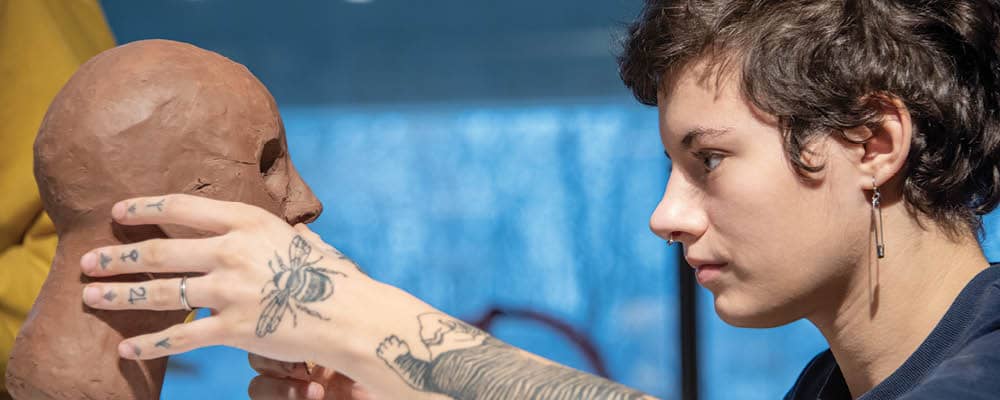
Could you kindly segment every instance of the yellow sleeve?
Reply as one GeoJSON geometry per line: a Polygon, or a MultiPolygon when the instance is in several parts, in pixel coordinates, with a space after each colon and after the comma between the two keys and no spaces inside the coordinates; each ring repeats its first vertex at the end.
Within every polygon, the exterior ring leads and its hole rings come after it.
{"type": "MultiPolygon", "coordinates": [[[[25,236],[23,243],[9,247],[0,252],[0,367],[0,371],[5,371],[13,342],[18,330],[30,309],[49,270],[57,242],[57,238],[54,227],[46,214],[42,212],[37,217],[25,236]]],[[[2,380],[0,378],[0,389],[3,389],[2,380]]]]}
{"type": "MultiPolygon", "coordinates": [[[[50,267],[57,240],[52,223],[43,211],[32,171],[33,141],[50,101],[80,64],[101,51],[114,46],[114,40],[97,0],[0,0],[0,118],[0,233],[0,378],[4,374],[14,337],[32,304],[50,267]]],[[[2,378],[0,380],[0,398],[5,391],[2,378]]]]}

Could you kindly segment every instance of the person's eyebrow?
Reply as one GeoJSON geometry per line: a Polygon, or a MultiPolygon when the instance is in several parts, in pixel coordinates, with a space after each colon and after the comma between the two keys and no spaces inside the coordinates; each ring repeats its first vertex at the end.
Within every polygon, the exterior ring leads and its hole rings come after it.
{"type": "Polygon", "coordinates": [[[720,136],[730,132],[731,128],[716,128],[696,127],[687,131],[681,141],[681,143],[685,150],[690,149],[693,143],[703,140],[704,138],[720,136]]]}
{"type": "MultiPolygon", "coordinates": [[[[707,137],[716,137],[729,133],[732,128],[718,128],[696,127],[687,131],[681,141],[681,143],[685,150],[689,150],[695,142],[699,141],[707,137]]],[[[673,160],[665,149],[664,154],[668,160],[673,160]]]]}

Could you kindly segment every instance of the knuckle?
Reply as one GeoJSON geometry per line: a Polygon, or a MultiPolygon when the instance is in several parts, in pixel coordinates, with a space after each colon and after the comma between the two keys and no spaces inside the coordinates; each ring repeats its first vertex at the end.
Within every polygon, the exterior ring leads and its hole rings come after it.
{"type": "Polygon", "coordinates": [[[225,328],[222,324],[214,323],[206,324],[200,327],[197,337],[191,335],[187,336],[192,340],[197,340],[203,344],[221,342],[226,335],[225,328]]]}
{"type": "Polygon", "coordinates": [[[177,329],[170,337],[171,346],[178,349],[187,349],[191,347],[192,339],[187,329],[177,329]]]}
{"type": "Polygon", "coordinates": [[[214,257],[216,262],[222,265],[230,267],[237,267],[243,264],[245,260],[245,251],[242,244],[242,237],[234,232],[221,237],[214,253],[214,257]]]}
{"type": "Polygon", "coordinates": [[[154,239],[147,242],[142,250],[143,253],[142,258],[144,264],[151,266],[163,266],[163,257],[164,243],[162,239],[154,239]]]}
{"type": "Polygon", "coordinates": [[[247,256],[243,251],[235,249],[223,249],[217,252],[216,257],[216,261],[222,265],[233,268],[238,268],[244,266],[247,262],[247,256]]]}
{"type": "Polygon", "coordinates": [[[165,205],[164,209],[184,208],[185,204],[189,202],[189,195],[183,194],[170,194],[163,197],[164,205],[165,205]]]}
{"type": "MultiPolygon", "coordinates": [[[[238,303],[242,299],[249,298],[242,292],[243,290],[242,285],[228,285],[224,284],[218,284],[208,285],[204,288],[199,287],[199,291],[205,291],[205,293],[210,293],[212,304],[231,305],[238,303]]],[[[219,277],[221,282],[229,282],[233,280],[219,277]]],[[[215,327],[217,332],[225,327],[220,326],[215,327]]]]}
{"type": "Polygon", "coordinates": [[[179,292],[175,294],[173,289],[164,284],[152,285],[150,296],[150,302],[157,307],[165,307],[172,306],[179,303],[179,292]]]}
{"type": "MultiPolygon", "coordinates": [[[[200,277],[189,277],[186,282],[186,297],[192,308],[205,307],[209,307],[216,304],[219,297],[218,285],[212,277],[204,276],[200,277]]],[[[202,331],[207,327],[201,327],[202,331]]]]}
{"type": "Polygon", "coordinates": [[[222,290],[220,291],[214,291],[213,296],[218,303],[225,304],[232,304],[233,300],[232,296],[228,290],[222,290]]]}
{"type": "Polygon", "coordinates": [[[272,228],[276,219],[274,215],[267,211],[259,207],[251,205],[239,203],[238,214],[241,221],[245,228],[249,230],[264,230],[272,228]]]}

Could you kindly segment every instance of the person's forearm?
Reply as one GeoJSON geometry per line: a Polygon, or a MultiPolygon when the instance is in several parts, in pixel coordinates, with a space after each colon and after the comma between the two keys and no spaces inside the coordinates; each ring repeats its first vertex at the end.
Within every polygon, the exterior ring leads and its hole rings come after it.
{"type": "Polygon", "coordinates": [[[351,360],[330,360],[334,364],[345,365],[345,372],[371,391],[378,398],[438,399],[447,398],[459,400],[505,399],[648,399],[652,397],[605,379],[554,363],[504,343],[473,327],[436,310],[401,290],[388,287],[372,305],[373,317],[369,337],[351,339],[351,360]]]}

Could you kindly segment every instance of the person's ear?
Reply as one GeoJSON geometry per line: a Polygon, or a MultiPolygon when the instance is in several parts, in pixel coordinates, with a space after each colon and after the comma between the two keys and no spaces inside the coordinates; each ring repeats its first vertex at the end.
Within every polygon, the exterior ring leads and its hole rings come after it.
{"type": "Polygon", "coordinates": [[[871,190],[873,183],[878,186],[882,186],[903,172],[909,154],[913,132],[911,116],[905,104],[897,98],[881,96],[870,100],[869,104],[876,108],[879,115],[875,122],[854,128],[845,133],[850,140],[858,140],[861,144],[857,160],[858,182],[860,187],[866,190],[871,190]]]}

